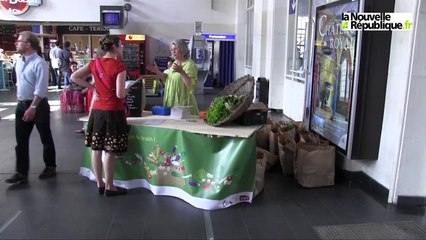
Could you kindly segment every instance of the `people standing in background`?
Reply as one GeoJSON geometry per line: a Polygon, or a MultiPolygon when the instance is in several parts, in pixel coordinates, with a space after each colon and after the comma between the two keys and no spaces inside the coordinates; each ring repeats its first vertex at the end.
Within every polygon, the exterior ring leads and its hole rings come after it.
{"type": "Polygon", "coordinates": [[[36,50],[37,54],[42,58],[44,59],[44,55],[43,54],[42,49],[39,45],[36,50]]]}
{"type": "MultiPolygon", "coordinates": [[[[73,90],[82,91],[83,89],[83,87],[82,87],[77,84],[71,79],[70,80],[70,89],[73,90]]],[[[70,62],[70,68],[71,74],[77,71],[78,69],[78,63],[74,61],[70,62]]]]}
{"type": "Polygon", "coordinates": [[[198,69],[195,63],[189,57],[189,50],[186,41],[183,39],[179,39],[170,43],[171,55],[175,60],[172,66],[167,74],[160,71],[157,65],[153,64],[147,66],[147,69],[155,74],[165,81],[164,106],[174,107],[175,106],[191,106],[191,115],[198,115],[199,111],[194,93],[198,83],[197,75],[198,73],[198,69]]]}
{"type": "Polygon", "coordinates": [[[4,53],[4,49],[0,48],[0,59],[5,59],[6,57],[4,53]]]}
{"type": "Polygon", "coordinates": [[[60,54],[62,50],[60,47],[60,42],[58,39],[57,41],[51,44],[51,48],[49,54],[51,66],[53,70],[54,80],[55,81],[53,84],[58,86],[58,89],[61,89],[61,81],[62,75],[61,77],[61,72],[59,69],[60,62],[59,59],[60,54]]]}
{"type": "Polygon", "coordinates": [[[105,53],[102,58],[97,58],[75,72],[71,77],[74,82],[85,88],[92,88],[92,85],[86,81],[85,77],[91,73],[95,80],[96,97],[90,114],[85,137],[85,146],[92,148],[92,167],[97,181],[98,193],[107,196],[114,196],[126,194],[126,189],[120,188],[113,185],[113,178],[115,170],[115,156],[127,152],[128,128],[125,113],[124,99],[127,93],[125,89],[126,73],[126,68],[124,64],[117,59],[123,53],[123,46],[118,36],[107,35],[100,40],[100,46],[105,53]],[[103,164],[106,182],[103,181],[102,174],[102,152],[105,151],[105,158],[103,164]]]}
{"type": "MultiPolygon", "coordinates": [[[[80,93],[87,98],[87,93],[89,90],[89,88],[84,88],[76,83],[71,79],[71,83],[69,89],[82,92],[80,93]]],[[[77,62],[73,61],[70,64],[70,68],[72,74],[78,70],[78,66],[77,62]]],[[[80,128],[80,129],[75,130],[75,133],[82,134],[84,134],[85,133],[84,128],[80,128]]],[[[85,77],[86,81],[92,84],[92,79],[91,75],[89,75],[85,77]]]]}
{"type": "Polygon", "coordinates": [[[73,60],[73,56],[70,50],[71,43],[69,41],[65,41],[62,49],[59,56],[60,64],[60,69],[61,73],[64,77],[64,87],[67,88],[70,84],[71,82],[70,77],[71,79],[71,74],[70,63],[75,60],[73,60]]]}
{"type": "Polygon", "coordinates": [[[20,32],[15,44],[16,50],[23,55],[16,63],[17,85],[17,91],[16,91],[18,102],[15,113],[15,126],[16,140],[17,144],[15,148],[16,152],[16,173],[11,177],[6,179],[6,183],[16,184],[27,182],[29,169],[29,142],[31,133],[35,124],[40,136],[43,147],[43,158],[46,167],[39,176],[40,180],[56,176],[56,157],[55,148],[50,126],[50,106],[47,99],[49,70],[46,61],[37,54],[37,49],[39,45],[38,37],[33,33],[29,31],[20,32]]]}

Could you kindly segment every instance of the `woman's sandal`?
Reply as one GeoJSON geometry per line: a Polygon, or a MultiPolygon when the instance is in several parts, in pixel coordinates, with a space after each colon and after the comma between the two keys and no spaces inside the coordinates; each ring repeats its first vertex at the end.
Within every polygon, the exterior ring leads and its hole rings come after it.
{"type": "Polygon", "coordinates": [[[127,190],[123,188],[117,187],[116,186],[117,190],[118,191],[106,190],[105,188],[105,196],[107,197],[114,196],[125,195],[127,192],[127,190]]]}

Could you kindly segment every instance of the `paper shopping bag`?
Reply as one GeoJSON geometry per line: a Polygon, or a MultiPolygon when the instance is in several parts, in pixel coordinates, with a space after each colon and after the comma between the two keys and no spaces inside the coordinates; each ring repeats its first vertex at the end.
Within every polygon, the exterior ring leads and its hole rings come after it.
{"type": "Polygon", "coordinates": [[[302,143],[298,143],[297,148],[297,177],[299,184],[305,187],[317,187],[334,185],[335,169],[335,150],[334,146],[328,145],[316,144],[302,143]]]}

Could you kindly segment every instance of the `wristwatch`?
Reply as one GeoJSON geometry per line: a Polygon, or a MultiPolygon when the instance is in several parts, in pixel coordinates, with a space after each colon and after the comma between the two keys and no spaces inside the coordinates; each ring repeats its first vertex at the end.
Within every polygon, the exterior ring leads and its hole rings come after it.
{"type": "Polygon", "coordinates": [[[38,107],[35,105],[31,105],[30,108],[35,109],[38,107]]]}

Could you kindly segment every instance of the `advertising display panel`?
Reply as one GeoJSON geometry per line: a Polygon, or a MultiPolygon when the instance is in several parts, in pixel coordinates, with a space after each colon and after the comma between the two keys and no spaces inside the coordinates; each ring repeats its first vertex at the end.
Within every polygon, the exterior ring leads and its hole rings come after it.
{"type": "Polygon", "coordinates": [[[325,138],[337,146],[346,153],[347,147],[351,110],[353,99],[354,73],[355,73],[356,57],[357,31],[343,31],[341,26],[342,20],[342,13],[359,12],[359,1],[344,0],[320,6],[316,10],[315,33],[313,55],[313,66],[310,113],[309,129],[325,138]]]}

